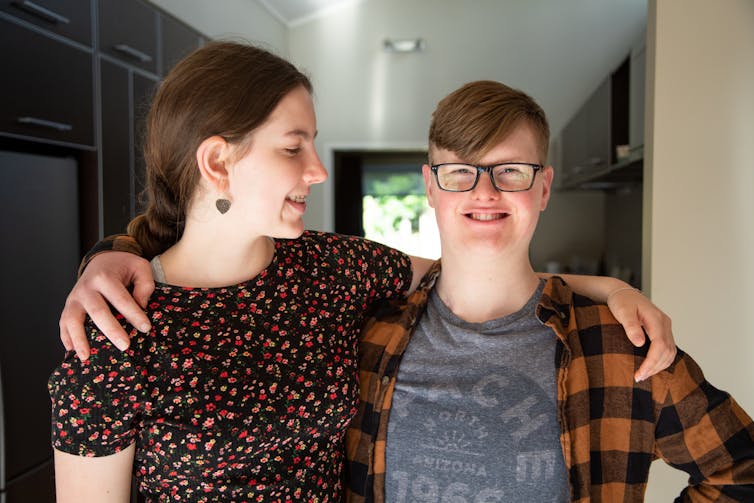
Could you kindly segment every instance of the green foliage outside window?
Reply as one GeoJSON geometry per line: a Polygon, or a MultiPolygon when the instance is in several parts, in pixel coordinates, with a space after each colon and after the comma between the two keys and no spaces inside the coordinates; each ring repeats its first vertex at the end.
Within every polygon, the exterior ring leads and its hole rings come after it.
{"type": "Polygon", "coordinates": [[[388,175],[381,173],[366,173],[364,180],[363,219],[364,229],[367,236],[371,234],[385,235],[398,231],[404,221],[410,221],[412,232],[419,232],[419,218],[427,208],[426,200],[422,178],[418,172],[393,173],[388,175]]]}

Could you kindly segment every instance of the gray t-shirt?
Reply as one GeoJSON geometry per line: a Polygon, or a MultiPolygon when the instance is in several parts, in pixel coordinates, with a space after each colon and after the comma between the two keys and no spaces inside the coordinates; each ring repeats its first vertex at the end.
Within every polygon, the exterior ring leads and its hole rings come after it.
{"type": "Polygon", "coordinates": [[[388,428],[386,460],[386,501],[391,503],[463,501],[474,502],[521,501],[532,502],[569,502],[568,480],[559,439],[556,399],[555,337],[551,329],[541,324],[534,313],[542,293],[543,281],[524,307],[516,313],[484,323],[468,323],[454,315],[433,290],[427,307],[400,365],[388,428]]]}

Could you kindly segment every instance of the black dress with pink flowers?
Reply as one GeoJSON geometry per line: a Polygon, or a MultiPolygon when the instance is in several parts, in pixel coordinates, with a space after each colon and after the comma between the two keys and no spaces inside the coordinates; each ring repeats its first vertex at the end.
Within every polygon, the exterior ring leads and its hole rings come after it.
{"type": "Polygon", "coordinates": [[[133,337],[129,350],[120,353],[88,319],[86,326],[92,347],[90,360],[82,363],[71,353],[49,379],[53,412],[53,447],[80,456],[103,456],[115,453],[136,442],[134,469],[142,493],[151,501],[340,501],[344,454],[343,441],[346,428],[357,409],[358,389],[356,354],[358,333],[370,306],[381,299],[405,294],[411,279],[410,260],[402,253],[362,239],[307,231],[300,239],[277,241],[274,260],[260,275],[240,285],[224,288],[185,288],[158,283],[147,308],[153,327],[149,334],[138,334],[120,318],[133,337]]]}

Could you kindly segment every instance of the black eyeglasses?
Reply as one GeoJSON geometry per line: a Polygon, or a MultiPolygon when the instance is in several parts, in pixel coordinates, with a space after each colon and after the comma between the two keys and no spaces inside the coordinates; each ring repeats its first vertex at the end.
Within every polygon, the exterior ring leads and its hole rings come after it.
{"type": "Polygon", "coordinates": [[[488,166],[481,166],[464,163],[441,163],[430,166],[440,189],[452,192],[460,192],[471,191],[477,185],[481,172],[487,172],[494,186],[498,191],[509,192],[527,191],[532,187],[536,173],[544,167],[542,165],[527,163],[505,163],[488,166]]]}

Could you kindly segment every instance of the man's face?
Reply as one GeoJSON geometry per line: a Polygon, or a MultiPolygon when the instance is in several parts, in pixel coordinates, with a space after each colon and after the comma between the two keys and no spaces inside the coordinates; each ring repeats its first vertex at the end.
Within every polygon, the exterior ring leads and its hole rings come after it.
{"type": "MultiPolygon", "coordinates": [[[[469,192],[448,192],[440,189],[428,165],[423,165],[423,173],[429,205],[434,208],[441,239],[443,257],[485,254],[500,258],[505,257],[528,260],[528,250],[538,219],[540,211],[544,210],[549,199],[553,174],[552,167],[547,167],[537,172],[531,190],[519,192],[503,192],[496,189],[487,173],[481,173],[477,185],[469,192]]],[[[502,142],[488,152],[478,164],[485,166],[508,162],[541,163],[534,133],[527,124],[522,124],[502,142]]],[[[432,163],[469,162],[452,152],[441,149],[432,149],[432,163]]]]}

